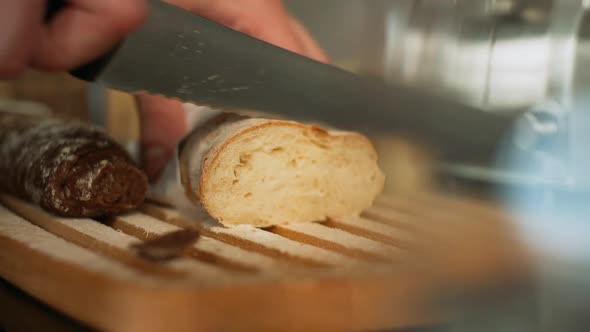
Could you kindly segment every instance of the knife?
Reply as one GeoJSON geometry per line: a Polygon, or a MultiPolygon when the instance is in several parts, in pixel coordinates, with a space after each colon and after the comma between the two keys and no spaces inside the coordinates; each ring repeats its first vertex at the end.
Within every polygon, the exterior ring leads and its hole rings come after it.
{"type": "MultiPolygon", "coordinates": [[[[149,10],[146,22],[110,52],[93,62],[72,71],[73,75],[83,80],[96,83],[129,93],[146,92],[227,111],[254,110],[276,114],[298,120],[320,122],[340,128],[359,131],[373,136],[382,135],[407,136],[427,144],[444,160],[476,160],[493,158],[499,144],[507,138],[512,128],[513,118],[491,113],[401,85],[390,84],[368,79],[326,64],[315,61],[249,36],[174,6],[155,0],[148,0],[149,10]]],[[[50,1],[46,19],[50,19],[64,5],[64,1],[50,1]]]]}

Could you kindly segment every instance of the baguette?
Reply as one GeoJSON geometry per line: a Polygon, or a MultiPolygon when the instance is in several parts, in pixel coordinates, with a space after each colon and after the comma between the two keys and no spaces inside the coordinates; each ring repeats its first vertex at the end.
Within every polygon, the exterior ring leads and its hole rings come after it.
{"type": "Polygon", "coordinates": [[[11,112],[0,112],[0,190],[32,202],[57,215],[67,217],[96,217],[125,212],[135,208],[143,202],[148,186],[146,176],[134,164],[130,157],[123,148],[109,138],[102,130],[80,123],[63,121],[58,119],[11,112]]]}
{"type": "Polygon", "coordinates": [[[180,178],[187,197],[196,205],[202,207],[215,219],[226,226],[245,224],[263,227],[287,223],[324,221],[329,218],[356,216],[371,205],[376,196],[383,190],[384,176],[377,164],[377,155],[370,141],[360,134],[337,131],[327,131],[316,126],[311,126],[289,121],[250,118],[232,114],[222,114],[211,119],[195,130],[184,142],[180,148],[180,178]]]}

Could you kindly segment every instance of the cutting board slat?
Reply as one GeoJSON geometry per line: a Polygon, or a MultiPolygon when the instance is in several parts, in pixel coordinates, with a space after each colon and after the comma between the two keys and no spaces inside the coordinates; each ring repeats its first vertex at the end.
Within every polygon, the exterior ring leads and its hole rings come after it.
{"type": "Polygon", "coordinates": [[[325,222],[325,225],[376,241],[401,249],[405,249],[411,241],[411,235],[406,231],[400,230],[385,224],[377,222],[360,217],[354,217],[350,218],[339,218],[325,222]]]}
{"type": "MultiPolygon", "coordinates": [[[[194,246],[195,251],[204,255],[210,255],[212,260],[217,264],[228,266],[240,266],[247,269],[267,273],[297,273],[297,267],[286,263],[282,260],[276,259],[254,252],[246,250],[206,236],[202,236],[194,246]]],[[[146,239],[163,235],[167,233],[177,231],[183,228],[169,223],[166,223],[150,216],[137,212],[128,215],[117,217],[109,224],[116,229],[139,238],[146,239]]]]}
{"type": "Polygon", "coordinates": [[[206,282],[228,280],[228,275],[224,276],[224,271],[214,266],[208,265],[189,258],[177,260],[171,264],[165,265],[149,262],[138,257],[130,248],[133,244],[141,242],[136,238],[117,231],[101,223],[88,219],[69,219],[55,217],[25,202],[5,195],[0,195],[0,202],[31,222],[49,232],[77,245],[96,252],[134,267],[146,273],[161,275],[173,278],[189,277],[200,279],[206,282]]]}
{"type": "Polygon", "coordinates": [[[318,223],[312,224],[293,224],[273,227],[271,231],[276,234],[295,240],[337,252],[360,259],[376,262],[388,262],[400,256],[400,250],[366,238],[340,230],[331,228],[318,223]]]}
{"type": "Polygon", "coordinates": [[[125,300],[130,291],[138,293],[144,288],[164,287],[167,283],[159,276],[143,273],[127,265],[95,253],[89,250],[73,244],[38,227],[0,206],[0,274],[5,279],[46,303],[97,328],[107,330],[117,330],[120,326],[119,322],[124,319],[131,304],[125,300]],[[95,308],[102,308],[98,312],[95,308]]]}
{"type": "MultiPolygon", "coordinates": [[[[205,236],[208,236],[230,244],[240,246],[248,250],[259,252],[266,255],[299,263],[309,267],[348,266],[360,265],[361,261],[331,251],[304,243],[294,241],[267,231],[248,226],[239,226],[231,228],[215,227],[202,225],[202,231],[205,236]]],[[[145,213],[161,220],[181,226],[189,227],[198,224],[196,221],[191,221],[181,214],[171,209],[148,204],[142,209],[145,213]]]]}

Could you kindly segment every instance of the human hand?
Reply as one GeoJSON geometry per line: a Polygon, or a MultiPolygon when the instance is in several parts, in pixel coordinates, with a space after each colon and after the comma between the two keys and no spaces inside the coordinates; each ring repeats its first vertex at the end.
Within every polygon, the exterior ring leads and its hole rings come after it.
{"type": "MultiPolygon", "coordinates": [[[[281,0],[168,0],[167,2],[181,7],[235,29],[289,50],[304,55],[321,62],[329,62],[328,57],[300,23],[288,13],[281,0]]],[[[150,180],[157,178],[162,169],[171,157],[177,144],[189,130],[184,109],[182,103],[164,98],[146,95],[138,95],[137,99],[140,112],[142,163],[150,180]]]]}
{"type": "Polygon", "coordinates": [[[67,70],[91,61],[106,52],[128,33],[140,24],[146,15],[147,6],[145,0],[69,0],[65,9],[61,11],[48,23],[44,23],[45,1],[39,0],[0,0],[0,79],[8,79],[18,77],[28,66],[46,70],[67,70]]]}

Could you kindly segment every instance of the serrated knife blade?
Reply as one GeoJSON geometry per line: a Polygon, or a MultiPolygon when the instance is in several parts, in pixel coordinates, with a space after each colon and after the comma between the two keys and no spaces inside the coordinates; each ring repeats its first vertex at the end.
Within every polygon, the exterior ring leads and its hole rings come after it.
{"type": "Polygon", "coordinates": [[[149,14],[144,24],[136,31],[132,33],[114,50],[97,61],[72,72],[77,77],[127,92],[147,92],[228,111],[246,109],[278,114],[294,119],[321,122],[341,128],[354,130],[375,135],[408,135],[428,144],[444,159],[479,159],[492,157],[499,144],[511,130],[512,118],[490,113],[407,87],[366,79],[330,65],[320,63],[236,31],[184,10],[157,0],[149,0],[149,14]]]}

